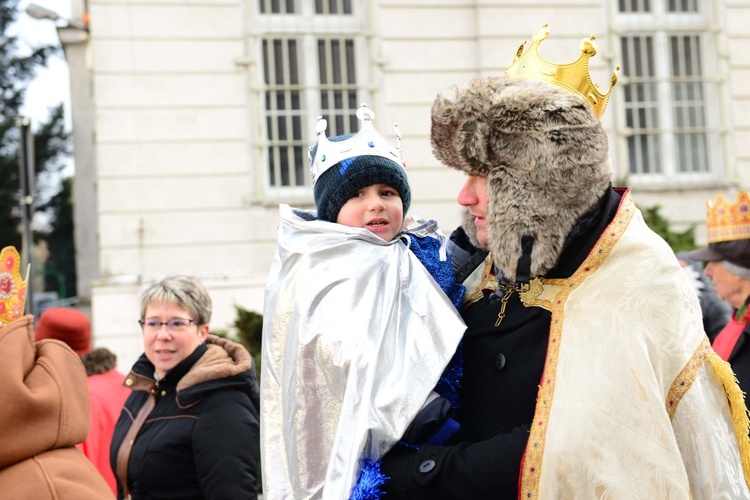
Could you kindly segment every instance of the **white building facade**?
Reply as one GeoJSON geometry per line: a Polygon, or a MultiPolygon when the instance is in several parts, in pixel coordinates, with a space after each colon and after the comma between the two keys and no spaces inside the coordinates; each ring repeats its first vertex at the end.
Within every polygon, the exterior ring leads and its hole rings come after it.
{"type": "MultiPolygon", "coordinates": [[[[138,296],[155,279],[173,274],[196,274],[208,286],[214,301],[214,330],[231,330],[236,306],[262,312],[265,280],[273,257],[279,203],[313,208],[307,157],[318,115],[328,118],[330,136],[358,130],[354,111],[364,101],[376,112],[375,126],[393,141],[392,123],[398,122],[413,195],[411,213],[435,218],[447,234],[459,223],[460,210],[455,200],[464,176],[439,164],[432,154],[429,140],[431,103],[439,92],[477,77],[501,75],[519,46],[547,21],[552,35],[542,44],[541,54],[555,63],[577,59],[580,40],[594,32],[599,52],[591,61],[593,78],[605,89],[615,66],[620,65],[619,80],[603,120],[608,131],[617,184],[629,184],[640,207],[657,205],[676,229],[696,224],[698,239],[704,239],[705,200],[719,192],[730,194],[748,187],[744,181],[750,172],[750,91],[744,83],[750,79],[750,41],[745,28],[750,20],[750,0],[551,0],[528,7],[511,0],[87,0],[90,25],[87,53],[93,111],[93,172],[97,204],[87,216],[94,227],[98,272],[91,283],[91,309],[96,342],[117,352],[121,368],[127,369],[141,351],[138,296]]],[[[83,14],[83,0],[73,0],[73,13],[83,14]]]]}

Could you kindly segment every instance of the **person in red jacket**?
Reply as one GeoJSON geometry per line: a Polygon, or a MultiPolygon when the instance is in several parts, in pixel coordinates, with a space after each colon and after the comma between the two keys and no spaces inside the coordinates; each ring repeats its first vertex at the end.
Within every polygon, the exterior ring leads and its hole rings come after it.
{"type": "Polygon", "coordinates": [[[117,491],[116,481],[109,462],[109,452],[114,428],[124,404],[130,392],[123,384],[125,376],[116,369],[116,356],[104,347],[93,349],[91,343],[91,324],[87,316],[76,310],[68,308],[51,308],[41,314],[36,328],[35,337],[37,341],[44,339],[56,339],[64,342],[80,356],[86,370],[90,405],[90,431],[85,441],[77,446],[91,461],[107,482],[115,495],[117,491]]]}

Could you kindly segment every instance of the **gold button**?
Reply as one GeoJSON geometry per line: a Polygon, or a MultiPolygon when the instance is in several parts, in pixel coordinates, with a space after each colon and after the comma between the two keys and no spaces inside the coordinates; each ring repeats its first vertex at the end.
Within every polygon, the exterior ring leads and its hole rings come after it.
{"type": "Polygon", "coordinates": [[[128,386],[132,386],[133,384],[133,380],[131,378],[127,378],[129,379],[126,379],[125,384],[128,386]]]}
{"type": "Polygon", "coordinates": [[[156,390],[155,389],[151,389],[150,393],[152,394],[156,394],[156,390]]]}
{"type": "Polygon", "coordinates": [[[166,391],[164,389],[161,393],[162,396],[165,396],[166,395],[166,391]]]}

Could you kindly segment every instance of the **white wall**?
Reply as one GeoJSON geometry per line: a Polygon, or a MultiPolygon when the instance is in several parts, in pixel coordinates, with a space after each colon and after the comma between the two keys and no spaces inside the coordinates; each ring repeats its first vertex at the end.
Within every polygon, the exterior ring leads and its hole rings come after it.
{"type": "MultiPolygon", "coordinates": [[[[92,311],[96,343],[112,347],[127,367],[141,351],[137,296],[156,277],[183,272],[205,277],[216,308],[214,327],[224,329],[234,321],[233,303],[261,313],[263,287],[274,251],[277,207],[259,196],[252,147],[259,136],[248,76],[259,72],[246,55],[254,0],[91,0],[91,53],[96,111],[101,281],[93,287],[92,311]],[[121,275],[140,277],[142,285],[122,282],[121,275]]],[[[580,39],[596,32],[599,54],[591,60],[593,78],[607,86],[618,34],[608,31],[610,1],[552,0],[530,6],[516,1],[433,0],[429,1],[374,0],[369,5],[373,13],[373,90],[379,110],[378,123],[397,122],[402,132],[405,159],[413,193],[411,213],[437,219],[447,234],[459,223],[459,209],[455,200],[464,175],[441,166],[432,155],[429,137],[431,105],[437,93],[475,77],[501,74],[522,41],[528,40],[545,21],[550,23],[551,34],[541,53],[550,60],[567,61],[577,57],[580,39]]],[[[749,0],[719,2],[717,17],[725,58],[722,63],[727,92],[727,164],[734,181],[742,185],[750,172],[750,91],[745,83],[750,76],[749,0]]],[[[666,191],[634,190],[634,200],[643,206],[662,205],[662,213],[681,227],[697,223],[699,239],[703,238],[704,200],[718,191],[715,185],[700,190],[666,191]]],[[[607,131],[614,131],[614,112],[610,108],[603,118],[607,131]]],[[[612,134],[613,159],[616,141],[612,134]]]]}

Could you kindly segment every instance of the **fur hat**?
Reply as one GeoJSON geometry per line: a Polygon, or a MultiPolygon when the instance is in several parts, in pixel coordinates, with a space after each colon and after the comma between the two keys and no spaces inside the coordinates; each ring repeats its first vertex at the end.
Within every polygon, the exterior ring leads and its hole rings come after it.
{"type": "MultiPolygon", "coordinates": [[[[403,204],[403,215],[407,213],[410,203],[410,190],[405,170],[396,162],[380,156],[358,156],[344,160],[325,171],[317,180],[314,187],[314,196],[319,218],[330,222],[335,222],[342,207],[348,200],[362,188],[376,184],[384,184],[392,187],[398,192],[403,204]]],[[[354,134],[335,136],[327,139],[332,142],[337,142],[351,138],[354,134]]],[[[314,161],[317,148],[317,143],[312,149],[310,155],[311,165],[314,161]]]]}
{"type": "MultiPolygon", "coordinates": [[[[532,239],[530,276],[541,276],[554,267],[561,253],[565,239],[578,219],[594,208],[609,186],[612,173],[605,130],[593,109],[582,97],[552,84],[529,79],[492,77],[472,80],[466,87],[453,89],[437,97],[432,108],[431,142],[435,156],[445,164],[468,174],[487,177],[488,215],[488,246],[495,263],[508,279],[515,280],[524,236],[532,239]]],[[[472,242],[477,245],[475,226],[466,218],[463,225],[472,242]]]]}
{"type": "Polygon", "coordinates": [[[52,339],[60,340],[66,344],[78,354],[82,355],[92,351],[91,341],[91,325],[87,316],[76,310],[68,308],[51,308],[44,311],[41,315],[35,330],[35,340],[52,339]]]}

